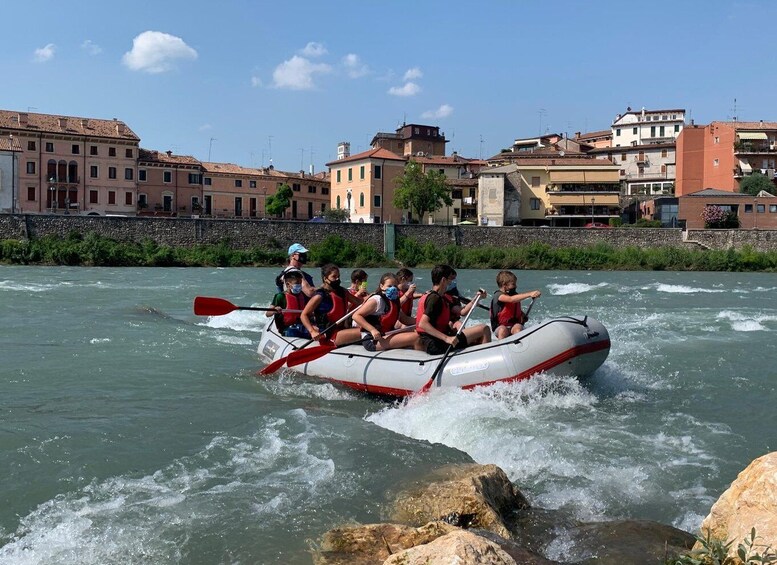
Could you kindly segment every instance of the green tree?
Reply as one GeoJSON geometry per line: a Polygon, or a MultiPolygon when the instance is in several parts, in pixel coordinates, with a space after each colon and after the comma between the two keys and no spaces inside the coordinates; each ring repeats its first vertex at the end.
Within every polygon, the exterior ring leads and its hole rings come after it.
{"type": "Polygon", "coordinates": [[[347,221],[351,215],[347,209],[335,208],[329,208],[323,212],[323,217],[327,222],[331,222],[338,223],[347,221]]]}
{"type": "Polygon", "coordinates": [[[268,214],[279,217],[282,217],[286,209],[290,207],[293,194],[291,187],[288,184],[284,183],[278,187],[278,191],[273,195],[268,196],[266,202],[266,210],[268,214]]]}
{"type": "Polygon", "coordinates": [[[771,194],[777,194],[777,191],[774,183],[766,176],[758,172],[754,172],[754,173],[743,178],[739,184],[739,189],[740,193],[746,193],[754,196],[763,190],[771,194]]]}
{"type": "Polygon", "coordinates": [[[396,179],[397,185],[392,203],[398,208],[411,210],[421,223],[426,212],[433,212],[441,208],[443,204],[452,205],[450,191],[445,183],[445,177],[443,173],[434,170],[424,173],[420,164],[411,160],[405,167],[403,174],[396,179]]]}

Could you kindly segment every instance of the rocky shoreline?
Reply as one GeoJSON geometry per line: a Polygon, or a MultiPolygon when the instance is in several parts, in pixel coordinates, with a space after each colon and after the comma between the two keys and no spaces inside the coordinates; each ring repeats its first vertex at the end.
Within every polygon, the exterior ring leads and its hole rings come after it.
{"type": "MultiPolygon", "coordinates": [[[[396,494],[386,510],[387,522],[367,525],[357,524],[342,525],[326,532],[312,549],[315,565],[393,565],[438,564],[551,565],[623,565],[667,562],[691,551],[697,541],[694,535],[670,526],[647,520],[623,520],[587,523],[572,519],[561,512],[531,507],[522,493],[510,481],[504,471],[495,465],[466,464],[446,466],[396,494]]],[[[756,527],[761,548],[777,547],[777,451],[754,461],[719,499],[702,525],[702,535],[708,533],[720,539],[741,541],[756,527]]],[[[731,552],[734,556],[738,545],[734,542],[731,552]]]]}

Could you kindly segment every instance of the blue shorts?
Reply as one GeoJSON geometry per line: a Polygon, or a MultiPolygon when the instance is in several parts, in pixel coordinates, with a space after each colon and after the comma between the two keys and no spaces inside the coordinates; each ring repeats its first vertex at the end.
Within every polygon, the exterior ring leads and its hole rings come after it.
{"type": "Polygon", "coordinates": [[[285,329],[283,333],[286,337],[310,339],[310,335],[308,331],[301,322],[289,326],[285,329]]]}

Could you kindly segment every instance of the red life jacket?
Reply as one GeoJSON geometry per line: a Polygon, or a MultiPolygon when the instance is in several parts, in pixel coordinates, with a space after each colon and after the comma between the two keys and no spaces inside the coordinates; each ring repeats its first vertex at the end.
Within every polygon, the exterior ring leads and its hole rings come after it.
{"type": "MultiPolygon", "coordinates": [[[[399,300],[390,300],[382,294],[378,294],[382,300],[388,302],[388,309],[384,314],[380,315],[373,314],[366,317],[366,320],[373,326],[379,329],[382,335],[389,331],[393,330],[399,318],[400,308],[399,300]]],[[[371,299],[374,295],[370,295],[365,301],[371,299]]]]}
{"type": "Polygon", "coordinates": [[[448,303],[450,310],[450,321],[455,322],[461,319],[461,317],[459,314],[455,314],[453,310],[454,306],[460,305],[461,301],[460,296],[446,293],[443,295],[443,299],[448,303]]]}
{"type": "MultiPolygon", "coordinates": [[[[303,310],[309,299],[303,292],[296,294],[287,291],[285,294],[286,305],[286,309],[293,310],[303,310]]],[[[288,312],[283,313],[283,320],[285,327],[300,322],[300,313],[288,312]]]]}
{"type": "MultiPolygon", "coordinates": [[[[404,303],[400,303],[400,307],[401,311],[405,313],[406,315],[411,316],[413,305],[413,298],[408,298],[404,303]]],[[[406,293],[400,291],[399,297],[402,298],[406,293]]]]}
{"type": "Polygon", "coordinates": [[[501,291],[497,291],[493,295],[490,308],[490,318],[492,331],[499,326],[503,326],[510,327],[516,324],[524,322],[524,316],[520,302],[502,302],[498,300],[501,295],[506,294],[501,291]]]}
{"type": "Polygon", "coordinates": [[[449,303],[445,298],[435,291],[430,291],[423,295],[419,302],[416,317],[416,332],[420,334],[426,333],[421,328],[420,323],[425,311],[425,306],[426,300],[431,294],[435,294],[440,298],[440,302],[442,306],[440,314],[436,320],[431,320],[432,324],[437,330],[446,335],[450,333],[449,323],[451,318],[451,313],[449,303]]]}
{"type": "Polygon", "coordinates": [[[315,292],[323,298],[316,311],[316,315],[317,325],[322,326],[320,329],[333,324],[339,320],[347,313],[346,308],[347,301],[345,297],[346,289],[341,289],[330,291],[319,289],[315,292]]]}

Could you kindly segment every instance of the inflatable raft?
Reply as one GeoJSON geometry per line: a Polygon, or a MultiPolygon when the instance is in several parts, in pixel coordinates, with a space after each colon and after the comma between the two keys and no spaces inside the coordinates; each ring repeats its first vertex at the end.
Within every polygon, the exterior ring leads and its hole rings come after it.
{"type": "MultiPolygon", "coordinates": [[[[432,387],[451,387],[468,388],[524,379],[541,372],[582,377],[587,377],[603,364],[609,353],[610,339],[606,328],[597,320],[590,317],[569,316],[550,319],[504,339],[454,352],[448,356],[432,387]]],[[[294,367],[294,370],[309,376],[322,378],[357,390],[380,395],[403,397],[419,391],[431,378],[441,361],[443,355],[431,356],[423,352],[404,349],[374,352],[368,351],[360,344],[337,348],[315,360],[294,367]]],[[[308,340],[288,338],[278,334],[271,322],[263,333],[258,348],[260,359],[268,364],[287,355],[308,340]]]]}

